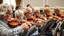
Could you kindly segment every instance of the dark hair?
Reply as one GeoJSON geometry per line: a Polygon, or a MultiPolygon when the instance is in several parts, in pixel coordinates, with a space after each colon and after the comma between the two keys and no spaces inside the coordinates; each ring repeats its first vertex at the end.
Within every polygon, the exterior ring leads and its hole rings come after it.
{"type": "Polygon", "coordinates": [[[31,5],[29,4],[27,4],[27,7],[31,5]]]}
{"type": "Polygon", "coordinates": [[[16,6],[15,10],[16,8],[16,10],[20,7],[22,6],[16,6]]]}
{"type": "Polygon", "coordinates": [[[49,5],[45,5],[45,7],[49,7],[49,5]]]}

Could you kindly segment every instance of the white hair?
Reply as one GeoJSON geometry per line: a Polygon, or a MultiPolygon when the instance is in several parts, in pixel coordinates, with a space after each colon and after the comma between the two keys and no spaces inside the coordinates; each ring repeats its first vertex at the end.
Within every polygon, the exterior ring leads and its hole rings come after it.
{"type": "Polygon", "coordinates": [[[46,10],[50,10],[50,7],[44,7],[44,11],[43,12],[46,10]]]}
{"type": "Polygon", "coordinates": [[[28,11],[29,9],[31,13],[32,11],[33,10],[29,7],[27,7],[24,9],[24,13],[28,13],[28,11]]]}
{"type": "Polygon", "coordinates": [[[4,15],[5,17],[7,9],[8,5],[6,4],[0,4],[0,15],[4,15]]]}
{"type": "Polygon", "coordinates": [[[34,10],[35,13],[37,11],[41,9],[37,7],[35,7],[34,10]]]}
{"type": "Polygon", "coordinates": [[[53,9],[59,9],[59,10],[61,9],[57,6],[53,9]]]}
{"type": "Polygon", "coordinates": [[[16,17],[22,14],[22,19],[24,15],[24,12],[21,10],[16,10],[15,13],[15,17],[18,18],[16,17]]]}

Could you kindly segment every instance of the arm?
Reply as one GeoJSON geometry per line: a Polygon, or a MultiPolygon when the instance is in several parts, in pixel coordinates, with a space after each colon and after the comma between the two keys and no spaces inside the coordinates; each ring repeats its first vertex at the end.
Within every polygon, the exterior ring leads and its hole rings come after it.
{"type": "Polygon", "coordinates": [[[0,36],[13,36],[21,32],[23,32],[22,28],[20,26],[13,29],[6,28],[5,26],[1,25],[0,26],[0,36]]]}

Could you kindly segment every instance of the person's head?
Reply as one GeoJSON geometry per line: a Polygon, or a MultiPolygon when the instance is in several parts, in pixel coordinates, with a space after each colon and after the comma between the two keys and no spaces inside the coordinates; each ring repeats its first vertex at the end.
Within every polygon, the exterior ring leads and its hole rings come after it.
{"type": "MultiPolygon", "coordinates": [[[[3,18],[4,20],[7,20],[11,18],[11,15],[9,14],[9,11],[8,8],[3,7],[4,5],[3,6],[0,6],[4,8],[1,8],[1,10],[0,10],[0,18],[3,18]],[[6,9],[7,9],[7,10],[6,9]],[[2,10],[2,11],[1,11],[2,10]],[[5,10],[5,11],[4,11],[5,10]]],[[[6,7],[7,7],[7,6],[6,7]]]]}
{"type": "Polygon", "coordinates": [[[49,7],[45,7],[44,10],[45,15],[50,15],[50,8],[49,7]]]}
{"type": "Polygon", "coordinates": [[[8,6],[7,11],[5,11],[9,14],[12,14],[13,12],[13,10],[11,6],[8,6]]]}
{"type": "Polygon", "coordinates": [[[0,4],[0,12],[5,12],[7,9],[9,5],[5,4],[0,4]]]}
{"type": "Polygon", "coordinates": [[[1,6],[4,8],[6,8],[10,5],[6,4],[1,4],[1,6]]]}
{"type": "Polygon", "coordinates": [[[17,15],[14,16],[18,19],[23,19],[24,15],[24,12],[20,10],[19,9],[19,13],[18,10],[15,14],[17,15]]]}
{"type": "Polygon", "coordinates": [[[21,6],[16,6],[15,10],[16,8],[16,10],[21,9],[21,6]]]}
{"type": "Polygon", "coordinates": [[[31,18],[32,14],[32,9],[29,7],[28,7],[24,9],[24,14],[26,18],[31,18]]]}
{"type": "Polygon", "coordinates": [[[60,14],[60,7],[59,9],[58,7],[54,9],[54,13],[59,14],[60,14]]]}
{"type": "Polygon", "coordinates": [[[28,7],[32,8],[32,5],[31,4],[27,4],[27,8],[28,7]]]}
{"type": "Polygon", "coordinates": [[[49,5],[45,5],[44,7],[49,7],[49,5]]]}
{"type": "Polygon", "coordinates": [[[8,6],[13,9],[12,10],[14,9],[13,5],[8,6]]]}
{"type": "Polygon", "coordinates": [[[6,14],[7,9],[8,5],[4,4],[1,4],[0,7],[0,18],[4,17],[6,14]]]}
{"type": "Polygon", "coordinates": [[[34,7],[34,14],[35,16],[39,16],[40,14],[40,10],[37,6],[35,9],[34,7]]]}

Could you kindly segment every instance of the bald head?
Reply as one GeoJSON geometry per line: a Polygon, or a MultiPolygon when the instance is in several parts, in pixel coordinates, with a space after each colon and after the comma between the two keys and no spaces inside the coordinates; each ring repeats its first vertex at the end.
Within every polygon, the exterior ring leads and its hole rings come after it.
{"type": "Polygon", "coordinates": [[[50,8],[49,7],[45,7],[44,9],[44,13],[47,15],[51,14],[50,13],[50,8]]]}
{"type": "Polygon", "coordinates": [[[32,9],[29,7],[28,7],[24,9],[24,13],[32,13],[32,9]]]}
{"type": "Polygon", "coordinates": [[[34,12],[40,12],[40,8],[36,7],[34,8],[34,12]]]}
{"type": "Polygon", "coordinates": [[[45,7],[49,7],[48,3],[47,5],[46,3],[45,7]]]}
{"type": "Polygon", "coordinates": [[[44,10],[44,11],[49,10],[51,9],[49,7],[45,7],[44,10]]]}
{"type": "Polygon", "coordinates": [[[40,8],[36,7],[34,9],[34,16],[39,16],[40,14],[40,8]]]}
{"type": "Polygon", "coordinates": [[[24,14],[26,18],[31,18],[32,14],[32,9],[29,7],[28,7],[24,9],[24,14]]]}
{"type": "Polygon", "coordinates": [[[60,8],[58,7],[54,9],[54,13],[59,14],[60,12],[60,8]]]}

